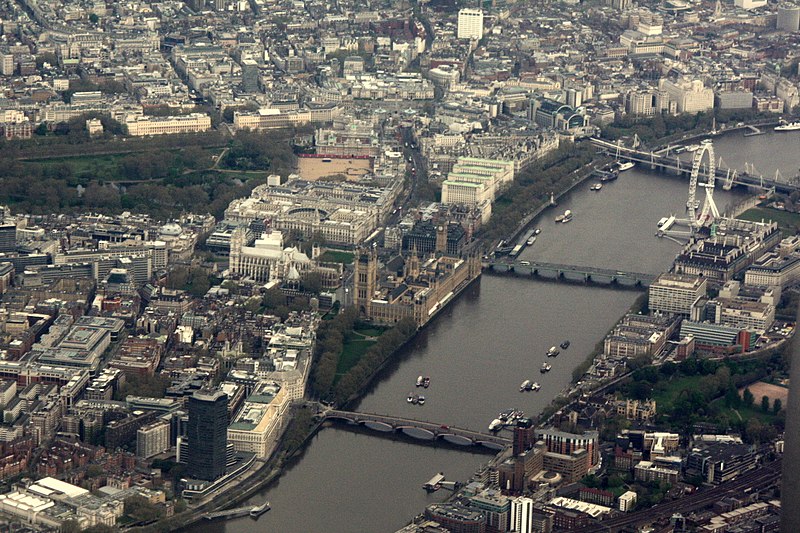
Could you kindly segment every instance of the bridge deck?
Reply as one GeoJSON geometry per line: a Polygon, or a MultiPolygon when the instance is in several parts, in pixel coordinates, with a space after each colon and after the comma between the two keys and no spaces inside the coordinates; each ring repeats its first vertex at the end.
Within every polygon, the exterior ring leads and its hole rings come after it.
{"type": "Polygon", "coordinates": [[[536,270],[540,269],[564,272],[572,272],[589,276],[593,275],[606,276],[612,278],[619,278],[634,279],[643,282],[653,281],[657,276],[653,274],[608,269],[597,267],[540,262],[538,261],[525,261],[524,263],[520,261],[491,261],[485,264],[491,268],[502,266],[522,270],[536,270]]]}
{"type": "Polygon", "coordinates": [[[437,435],[453,435],[465,437],[476,442],[485,442],[502,445],[511,445],[511,440],[501,436],[463,428],[426,421],[422,421],[414,419],[370,413],[364,413],[336,410],[329,410],[324,413],[325,417],[344,418],[364,422],[368,421],[381,422],[397,428],[405,426],[429,431],[437,435]]]}
{"type": "MultiPolygon", "coordinates": [[[[676,157],[661,155],[655,152],[647,152],[621,146],[599,139],[592,139],[591,142],[602,150],[642,164],[656,165],[660,167],[689,172],[692,167],[691,162],[683,161],[676,157]]],[[[744,172],[737,172],[733,182],[735,184],[748,186],[761,187],[765,189],[775,188],[778,192],[785,193],[800,191],[800,184],[796,183],[781,181],[771,178],[751,175],[744,172]]],[[[728,172],[734,169],[716,168],[716,177],[723,179],[728,177],[728,172]]]]}

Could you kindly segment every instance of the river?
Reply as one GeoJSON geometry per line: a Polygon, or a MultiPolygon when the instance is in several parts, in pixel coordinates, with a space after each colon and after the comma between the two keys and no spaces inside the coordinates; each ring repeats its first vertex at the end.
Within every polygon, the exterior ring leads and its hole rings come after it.
{"type": "MultiPolygon", "coordinates": [[[[483,430],[502,408],[517,407],[534,416],[570,383],[572,372],[638,296],[639,292],[486,275],[430,323],[379,377],[356,406],[356,410],[410,417],[483,430]],[[425,406],[409,405],[405,399],[419,374],[432,377],[425,406]],[[538,373],[547,348],[569,338],[571,346],[551,361],[554,370],[544,375],[538,373]],[[539,393],[519,393],[519,384],[529,378],[543,385],[539,393]]],[[[424,509],[426,504],[447,497],[445,490],[427,496],[420,485],[440,470],[451,480],[466,479],[491,456],[445,447],[418,444],[332,427],[318,432],[299,459],[273,484],[249,500],[254,506],[268,499],[273,508],[256,522],[248,518],[191,527],[192,531],[223,533],[279,532],[284,533],[338,533],[395,531],[424,509]]],[[[534,245],[525,250],[519,258],[651,273],[667,270],[679,247],[678,243],[654,237],[659,218],[684,212],[689,181],[634,168],[596,192],[589,190],[590,181],[561,198],[559,206],[545,211],[537,223],[542,230],[534,245]],[[568,208],[575,214],[570,224],[554,224],[554,216],[568,208]]],[[[785,177],[800,165],[799,134],[769,134],[744,139],[739,133],[714,140],[718,152],[728,164],[750,162],[766,175],[773,174],[777,163],[785,177]]],[[[744,192],[717,189],[714,196],[720,211],[744,198],[744,192]]]]}

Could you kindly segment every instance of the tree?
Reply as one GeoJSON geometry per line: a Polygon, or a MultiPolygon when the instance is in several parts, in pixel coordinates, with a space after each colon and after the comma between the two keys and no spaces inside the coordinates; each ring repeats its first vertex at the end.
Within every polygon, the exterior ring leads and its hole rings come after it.
{"type": "Polygon", "coordinates": [[[92,13],[88,16],[90,23],[95,24],[97,24],[99,20],[98,14],[92,13]]]}
{"type": "Polygon", "coordinates": [[[772,411],[773,409],[773,414],[777,415],[781,410],[782,408],[782,403],[781,399],[778,398],[774,400],[772,411]]]}
{"type": "Polygon", "coordinates": [[[745,388],[744,392],[743,393],[743,400],[745,407],[752,407],[754,402],[754,396],[750,390],[748,389],[750,388],[745,388]]]}
{"type": "Polygon", "coordinates": [[[765,413],[769,411],[770,403],[769,397],[767,395],[763,395],[761,401],[761,410],[765,413]]]}
{"type": "Polygon", "coordinates": [[[159,519],[164,513],[163,508],[151,503],[144,496],[135,495],[124,499],[124,513],[137,522],[148,522],[159,519]]]}

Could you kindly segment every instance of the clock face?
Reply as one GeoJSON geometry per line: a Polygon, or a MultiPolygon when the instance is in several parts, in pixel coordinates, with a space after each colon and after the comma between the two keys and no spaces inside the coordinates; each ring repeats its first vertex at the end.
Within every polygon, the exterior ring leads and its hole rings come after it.
{"type": "Polygon", "coordinates": [[[440,231],[442,231],[444,229],[443,226],[439,226],[438,229],[440,231]]]}

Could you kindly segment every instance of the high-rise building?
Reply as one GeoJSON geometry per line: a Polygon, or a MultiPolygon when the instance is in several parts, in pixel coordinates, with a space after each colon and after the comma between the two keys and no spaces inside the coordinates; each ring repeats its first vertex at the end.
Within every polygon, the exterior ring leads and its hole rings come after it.
{"type": "Polygon", "coordinates": [[[16,250],[16,224],[4,224],[0,226],[0,252],[12,252],[16,250]]]}
{"type": "MultiPolygon", "coordinates": [[[[782,474],[784,480],[797,480],[800,476],[800,388],[800,363],[800,340],[796,334],[791,342],[790,351],[792,364],[790,366],[790,386],[786,411],[786,424],[784,436],[785,442],[782,474]]],[[[794,505],[794,502],[800,502],[800,483],[795,482],[783,483],[781,490],[781,499],[786,504],[781,507],[781,531],[800,531],[800,505],[794,505]]],[[[800,320],[800,309],[798,309],[796,320],[800,320]]]]}
{"type": "Polygon", "coordinates": [[[144,458],[149,458],[159,454],[169,449],[170,445],[170,424],[165,420],[159,420],[138,429],[137,434],[137,456],[144,458]]]}
{"type": "Polygon", "coordinates": [[[251,58],[246,58],[241,60],[242,90],[247,93],[256,93],[259,89],[259,70],[257,62],[251,58]]]}
{"type": "Polygon", "coordinates": [[[194,393],[189,399],[188,407],[189,417],[187,432],[189,451],[187,469],[188,476],[198,479],[212,481],[222,476],[226,469],[226,458],[228,415],[227,409],[228,397],[223,391],[201,390],[194,393]]]}
{"type": "Polygon", "coordinates": [[[479,9],[474,9],[464,8],[459,11],[458,18],[457,35],[458,39],[473,39],[480,40],[483,35],[483,11],[479,9]]]}
{"type": "Polygon", "coordinates": [[[532,420],[527,418],[523,418],[518,420],[516,425],[513,429],[513,454],[517,455],[531,448],[536,441],[534,428],[532,420]]]}
{"type": "Polygon", "coordinates": [[[516,533],[533,533],[534,500],[526,497],[516,497],[511,502],[510,530],[516,533]]]}

